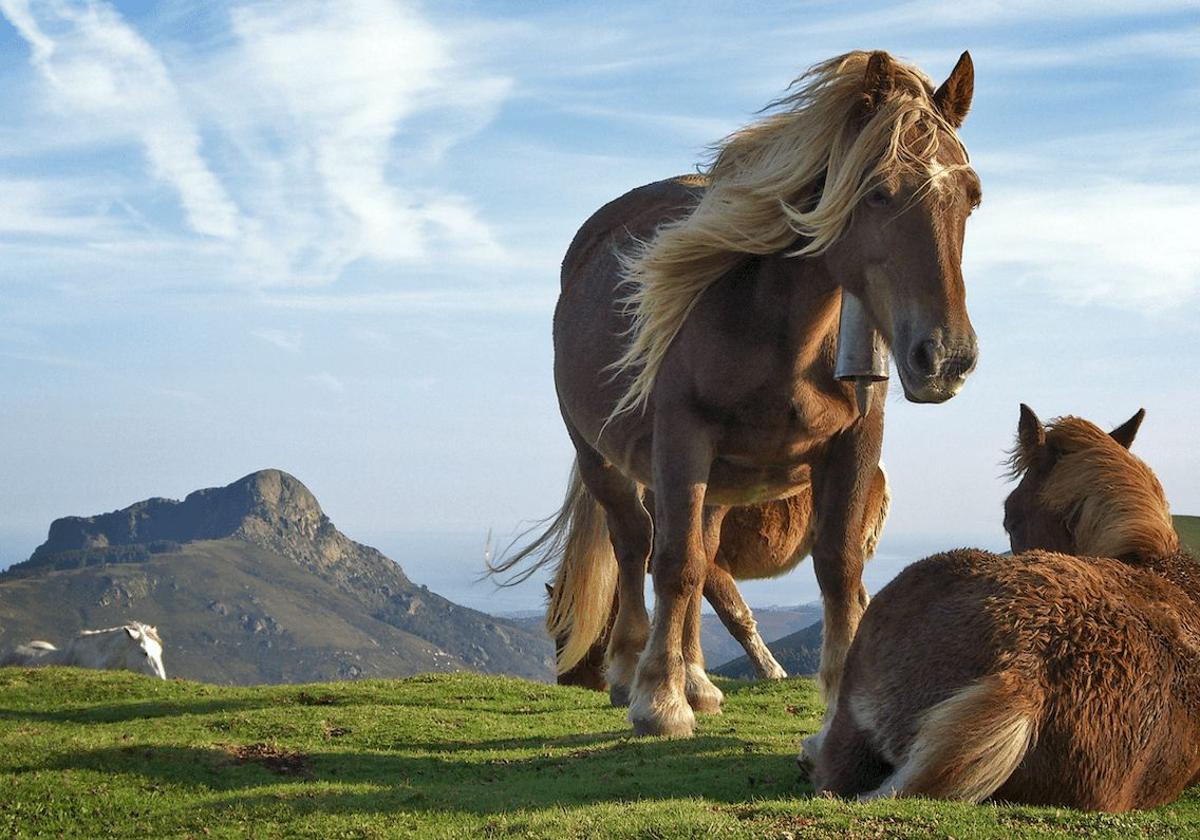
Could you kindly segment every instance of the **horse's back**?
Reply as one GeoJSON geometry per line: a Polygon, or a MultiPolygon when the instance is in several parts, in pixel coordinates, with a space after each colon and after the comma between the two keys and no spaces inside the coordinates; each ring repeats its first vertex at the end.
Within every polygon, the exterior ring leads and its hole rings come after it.
{"type": "Polygon", "coordinates": [[[622,241],[629,242],[649,239],[660,225],[680,218],[692,210],[703,194],[707,181],[701,175],[685,175],[650,183],[633,189],[604,205],[583,223],[570,244],[563,261],[561,280],[564,289],[581,268],[596,252],[597,247],[605,243],[620,245],[622,241]]]}

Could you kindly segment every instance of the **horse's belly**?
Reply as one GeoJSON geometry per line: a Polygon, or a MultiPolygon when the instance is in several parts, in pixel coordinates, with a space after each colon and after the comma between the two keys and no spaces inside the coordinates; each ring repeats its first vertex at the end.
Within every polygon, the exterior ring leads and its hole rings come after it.
{"type": "Polygon", "coordinates": [[[788,497],[807,489],[811,483],[811,467],[807,462],[770,465],[740,463],[733,459],[719,458],[713,463],[710,473],[706,497],[708,503],[716,505],[745,505],[788,497]]]}

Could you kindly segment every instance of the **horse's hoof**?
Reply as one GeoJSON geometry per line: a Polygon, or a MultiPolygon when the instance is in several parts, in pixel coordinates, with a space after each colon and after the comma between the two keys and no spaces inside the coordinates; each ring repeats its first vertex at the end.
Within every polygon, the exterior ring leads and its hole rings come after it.
{"type": "Polygon", "coordinates": [[[759,674],[760,678],[766,680],[771,680],[776,681],[786,679],[788,676],[787,672],[778,664],[774,664],[773,667],[769,667],[759,674]]]}
{"type": "Polygon", "coordinates": [[[630,705],[629,719],[633,726],[635,734],[639,736],[680,737],[688,737],[692,735],[695,727],[695,717],[691,706],[680,698],[674,698],[655,704],[643,698],[639,698],[630,705]]]}
{"type": "Polygon", "coordinates": [[[626,707],[630,705],[630,692],[628,686],[610,685],[609,690],[610,702],[613,707],[626,707]]]}
{"type": "Polygon", "coordinates": [[[699,665],[688,665],[685,686],[685,694],[689,705],[694,712],[705,714],[719,714],[724,700],[723,693],[711,681],[699,665]]]}

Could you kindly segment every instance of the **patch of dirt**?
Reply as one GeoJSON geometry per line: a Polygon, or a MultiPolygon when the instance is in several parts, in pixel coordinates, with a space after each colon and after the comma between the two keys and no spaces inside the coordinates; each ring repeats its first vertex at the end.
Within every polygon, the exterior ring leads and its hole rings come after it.
{"type": "Polygon", "coordinates": [[[326,720],[323,724],[323,733],[326,738],[334,738],[341,737],[350,733],[350,729],[344,727],[333,725],[326,720]]]}
{"type": "Polygon", "coordinates": [[[238,764],[255,763],[272,772],[282,775],[306,775],[309,771],[307,755],[270,744],[260,742],[248,745],[237,745],[228,747],[227,750],[238,764]]]}
{"type": "Polygon", "coordinates": [[[314,695],[306,691],[300,691],[295,698],[295,702],[301,705],[311,706],[337,705],[338,699],[334,694],[328,694],[314,695]]]}

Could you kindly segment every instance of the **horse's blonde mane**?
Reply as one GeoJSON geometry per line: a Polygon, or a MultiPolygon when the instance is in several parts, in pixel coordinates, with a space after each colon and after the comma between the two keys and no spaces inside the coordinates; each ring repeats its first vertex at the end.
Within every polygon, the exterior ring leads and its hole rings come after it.
{"type": "MultiPolygon", "coordinates": [[[[1179,541],[1162,487],[1152,470],[1107,433],[1082,418],[1067,416],[1051,421],[1046,427],[1046,445],[1058,453],[1058,459],[1038,494],[1039,500],[1053,512],[1074,521],[1073,532],[1077,552],[1083,555],[1106,557],[1163,557],[1178,551],[1179,541]]],[[[1022,472],[1031,465],[1015,454],[1013,464],[1015,471],[1022,472]]]]}
{"type": "Polygon", "coordinates": [[[929,78],[913,66],[888,59],[889,87],[875,103],[865,87],[870,52],[854,51],[814,66],[792,84],[792,92],[767,107],[768,115],[715,145],[713,162],[702,175],[709,186],[690,216],[660,227],[653,238],[622,257],[623,275],[632,292],[621,301],[632,318],[628,348],[611,368],[635,374],[609,418],[646,405],[665,354],[704,290],[733,268],[748,254],[766,255],[794,248],[790,256],[816,256],[831,246],[845,230],[858,203],[878,184],[901,173],[925,173],[931,186],[941,173],[932,165],[941,143],[946,137],[966,160],[966,152],[954,131],[934,106],[929,78]]]}

